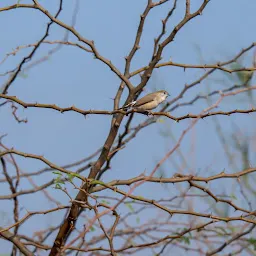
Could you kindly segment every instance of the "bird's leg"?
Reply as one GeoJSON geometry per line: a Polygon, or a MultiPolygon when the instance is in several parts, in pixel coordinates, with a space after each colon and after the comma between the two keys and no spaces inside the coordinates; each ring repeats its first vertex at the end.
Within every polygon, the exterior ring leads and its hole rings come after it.
{"type": "Polygon", "coordinates": [[[153,116],[153,113],[149,110],[139,110],[140,112],[141,113],[148,116],[153,116]]]}
{"type": "Polygon", "coordinates": [[[147,115],[148,116],[153,116],[153,115],[152,111],[147,110],[145,111],[147,115]]]}
{"type": "Polygon", "coordinates": [[[141,108],[133,108],[136,112],[149,116],[153,116],[153,114],[150,110],[146,110],[141,108]]]}

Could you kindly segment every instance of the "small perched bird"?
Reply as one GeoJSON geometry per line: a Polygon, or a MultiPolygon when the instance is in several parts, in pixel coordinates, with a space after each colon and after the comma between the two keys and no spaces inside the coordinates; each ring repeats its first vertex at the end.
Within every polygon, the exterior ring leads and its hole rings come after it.
{"type": "Polygon", "coordinates": [[[164,90],[161,90],[156,92],[148,94],[145,96],[141,98],[136,101],[134,101],[121,108],[121,109],[125,109],[130,108],[147,112],[149,112],[149,110],[151,110],[155,108],[161,103],[166,100],[166,99],[169,95],[169,93],[168,92],[164,90]]]}

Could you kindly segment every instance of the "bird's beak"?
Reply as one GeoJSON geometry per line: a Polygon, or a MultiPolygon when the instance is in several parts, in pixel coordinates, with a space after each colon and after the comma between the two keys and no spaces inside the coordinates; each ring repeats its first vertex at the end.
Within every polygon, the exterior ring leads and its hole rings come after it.
{"type": "Polygon", "coordinates": [[[168,96],[170,96],[170,95],[167,91],[168,96]]]}

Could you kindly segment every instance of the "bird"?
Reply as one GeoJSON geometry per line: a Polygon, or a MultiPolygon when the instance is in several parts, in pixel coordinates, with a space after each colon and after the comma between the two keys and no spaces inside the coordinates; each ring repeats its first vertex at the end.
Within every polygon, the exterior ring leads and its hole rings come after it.
{"type": "Polygon", "coordinates": [[[160,90],[155,92],[147,94],[147,95],[141,98],[136,101],[133,101],[130,103],[119,109],[126,109],[130,108],[141,111],[148,112],[149,114],[150,110],[157,108],[160,103],[161,103],[166,100],[167,97],[170,96],[168,92],[164,90],[160,90]]]}

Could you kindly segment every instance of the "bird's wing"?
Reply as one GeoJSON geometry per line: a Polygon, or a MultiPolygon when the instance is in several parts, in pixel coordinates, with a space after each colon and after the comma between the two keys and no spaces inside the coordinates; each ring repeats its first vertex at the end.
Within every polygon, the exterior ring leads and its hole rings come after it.
{"type": "Polygon", "coordinates": [[[152,93],[153,94],[149,94],[144,97],[140,98],[142,99],[137,100],[135,104],[132,106],[137,107],[138,107],[154,100],[155,99],[155,95],[152,93]]]}

